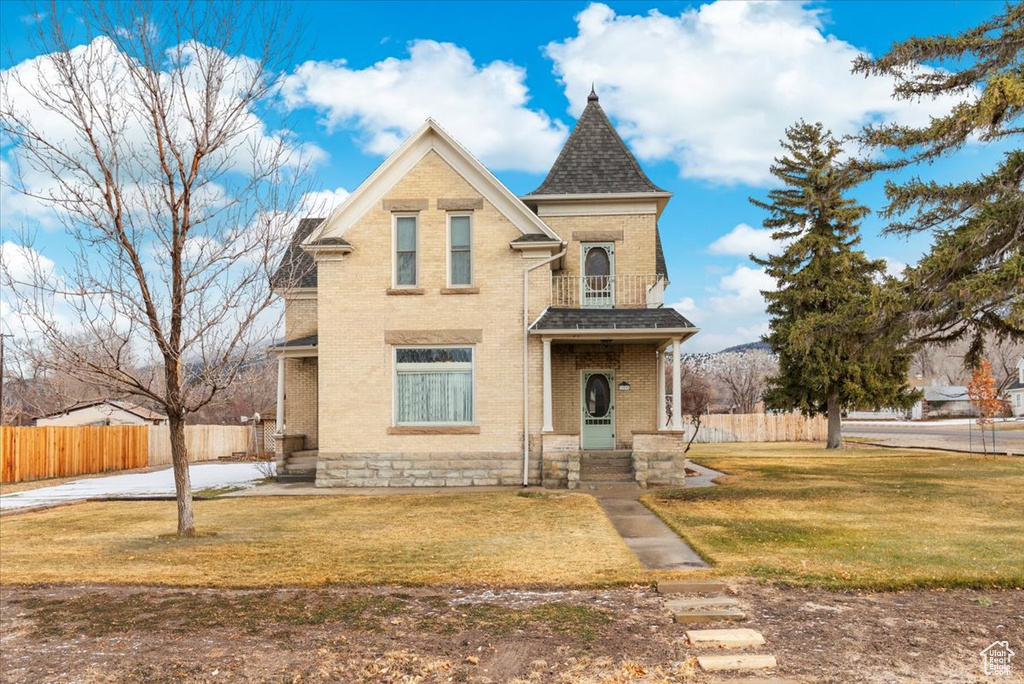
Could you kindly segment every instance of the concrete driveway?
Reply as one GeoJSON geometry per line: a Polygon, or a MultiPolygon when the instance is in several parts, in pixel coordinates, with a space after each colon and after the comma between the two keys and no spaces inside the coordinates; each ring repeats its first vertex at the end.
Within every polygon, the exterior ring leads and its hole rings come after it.
{"type": "MultiPolygon", "coordinates": [[[[844,437],[853,437],[891,446],[921,447],[981,453],[982,448],[980,431],[974,421],[957,420],[953,421],[918,422],[906,421],[848,421],[843,424],[844,437]]],[[[1024,455],[1024,421],[998,421],[995,427],[995,452],[1024,455]]],[[[991,431],[986,431],[986,442],[989,452],[993,452],[991,431]]]]}
{"type": "MultiPolygon", "coordinates": [[[[0,495],[0,510],[27,509],[42,507],[99,497],[131,497],[175,496],[172,468],[168,468],[156,471],[95,477],[37,489],[0,495]]],[[[193,491],[255,486],[264,476],[260,464],[250,463],[209,463],[190,465],[190,475],[193,491]]]]}

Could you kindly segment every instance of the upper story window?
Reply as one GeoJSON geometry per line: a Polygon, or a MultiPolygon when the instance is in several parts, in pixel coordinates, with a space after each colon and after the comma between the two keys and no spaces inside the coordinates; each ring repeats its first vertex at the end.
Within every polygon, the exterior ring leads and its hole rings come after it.
{"type": "Polygon", "coordinates": [[[472,215],[450,214],[448,218],[449,228],[449,287],[471,286],[473,282],[472,261],[472,215]]]}
{"type": "Polygon", "coordinates": [[[395,214],[394,219],[394,281],[395,287],[416,287],[418,283],[418,228],[416,215],[405,215],[395,214]]]}

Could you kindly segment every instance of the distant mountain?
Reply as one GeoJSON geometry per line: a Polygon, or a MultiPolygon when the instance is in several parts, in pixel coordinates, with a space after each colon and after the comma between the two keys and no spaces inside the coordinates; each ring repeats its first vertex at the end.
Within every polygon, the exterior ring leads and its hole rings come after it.
{"type": "Polygon", "coordinates": [[[767,342],[760,341],[733,346],[722,350],[718,353],[722,354],[729,353],[744,353],[758,351],[770,352],[770,347],[767,342]]]}

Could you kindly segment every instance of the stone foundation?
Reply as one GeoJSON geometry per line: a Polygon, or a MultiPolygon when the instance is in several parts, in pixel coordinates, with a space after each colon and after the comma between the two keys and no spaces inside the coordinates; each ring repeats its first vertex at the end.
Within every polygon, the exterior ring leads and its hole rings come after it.
{"type": "Polygon", "coordinates": [[[581,455],[580,448],[580,439],[578,434],[547,433],[542,435],[543,486],[550,487],[576,489],[579,485],[581,455]]]}
{"type": "Polygon", "coordinates": [[[684,451],[688,439],[685,431],[675,431],[673,432],[643,433],[634,433],[633,464],[637,482],[644,488],[651,485],[666,486],[683,486],[685,482],[685,470],[686,458],[684,451]]]}
{"type": "MultiPolygon", "coordinates": [[[[474,453],[327,453],[320,451],[317,465],[316,487],[447,487],[470,486],[522,485],[522,452],[474,453]]],[[[529,484],[534,485],[541,483],[540,454],[531,454],[529,484]]]]}

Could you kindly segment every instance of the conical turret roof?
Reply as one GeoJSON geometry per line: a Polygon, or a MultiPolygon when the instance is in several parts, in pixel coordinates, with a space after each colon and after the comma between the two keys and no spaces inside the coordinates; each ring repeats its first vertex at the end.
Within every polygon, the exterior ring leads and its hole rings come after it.
{"type": "Polygon", "coordinates": [[[596,92],[592,89],[586,106],[569,138],[544,181],[531,195],[613,194],[618,193],[662,193],[666,192],[651,182],[614,128],[601,106],[596,92]]]}

